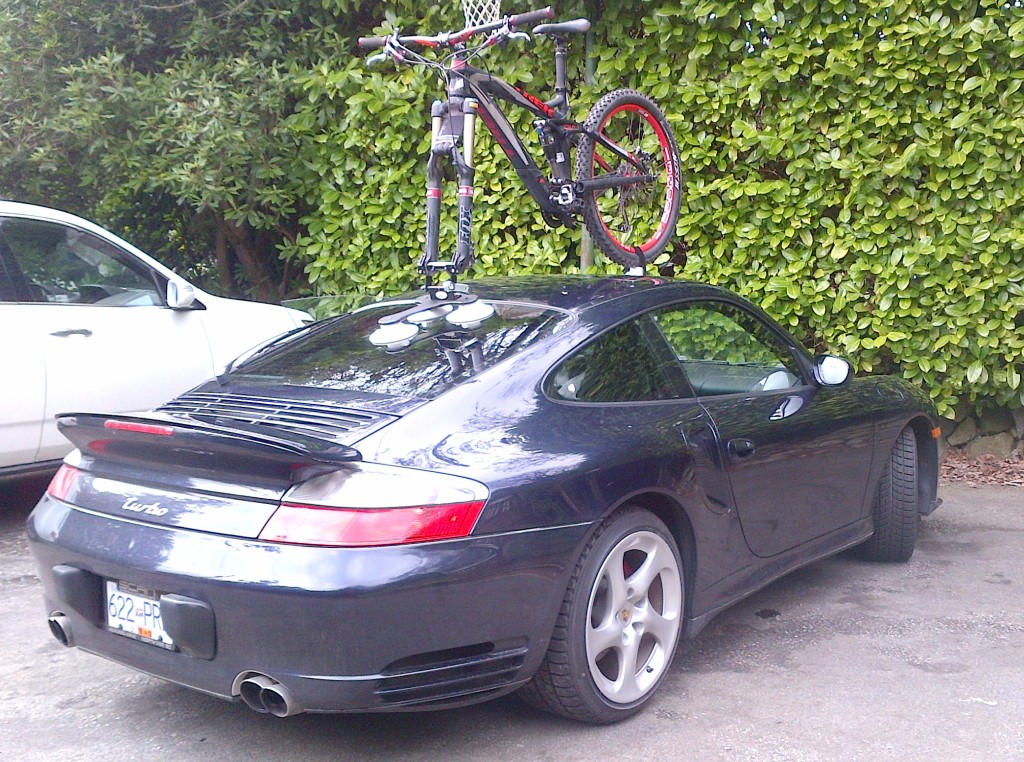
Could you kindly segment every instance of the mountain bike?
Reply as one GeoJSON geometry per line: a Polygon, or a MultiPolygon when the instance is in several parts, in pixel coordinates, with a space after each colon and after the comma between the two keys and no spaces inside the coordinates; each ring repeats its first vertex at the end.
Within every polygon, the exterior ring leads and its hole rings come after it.
{"type": "Polygon", "coordinates": [[[644,268],[663,252],[673,237],[681,200],[679,155],[674,135],[660,108],[647,97],[631,89],[614,90],[597,101],[582,124],[571,119],[567,66],[569,38],[587,32],[591,25],[586,18],[532,27],[532,35],[553,41],[555,72],[554,97],[546,101],[470,63],[492,47],[531,38],[522,28],[555,17],[550,7],[434,35],[402,35],[399,30],[387,36],[358,38],[359,49],[382,51],[366,60],[371,65],[390,59],[400,64],[425,66],[437,72],[445,83],[447,99],[434,101],[431,110],[432,135],[427,170],[426,244],[417,268],[425,276],[427,291],[438,289],[433,279],[446,272],[451,283],[473,263],[472,212],[475,173],[474,142],[478,117],[503,150],[549,225],[576,228],[580,217],[599,249],[611,259],[627,268],[644,268]],[[443,171],[446,160],[454,166],[459,182],[456,248],[450,260],[440,259],[439,246],[443,171]],[[500,101],[528,110],[551,174],[546,177],[499,106],[500,101]],[[441,55],[428,59],[426,50],[440,51],[441,55]]]}

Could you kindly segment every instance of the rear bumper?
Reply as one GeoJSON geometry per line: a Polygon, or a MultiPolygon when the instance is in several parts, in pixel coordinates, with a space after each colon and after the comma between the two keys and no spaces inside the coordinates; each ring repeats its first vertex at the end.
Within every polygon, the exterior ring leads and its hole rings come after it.
{"type": "Polygon", "coordinates": [[[28,534],[43,585],[47,615],[63,613],[75,646],[169,681],[227,699],[237,697],[239,677],[256,672],[284,684],[306,711],[370,711],[430,708],[475,702],[513,689],[530,678],[543,657],[565,589],[569,565],[588,529],[586,524],[437,543],[383,548],[335,549],[277,545],[174,528],[137,525],[127,534],[122,520],[78,509],[45,495],[28,520],[28,534]],[[104,624],[102,580],[118,579],[161,592],[172,614],[167,627],[180,647],[170,651],[113,633],[104,624]]]}

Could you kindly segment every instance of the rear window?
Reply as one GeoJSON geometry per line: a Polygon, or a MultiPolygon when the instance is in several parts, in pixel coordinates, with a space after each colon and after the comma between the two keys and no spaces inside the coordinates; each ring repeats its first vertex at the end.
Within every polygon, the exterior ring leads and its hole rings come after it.
{"type": "Polygon", "coordinates": [[[379,318],[402,311],[406,305],[375,306],[336,319],[327,324],[318,324],[279,347],[243,363],[231,373],[232,379],[247,384],[285,384],[364,393],[391,397],[432,399],[543,339],[570,318],[567,313],[536,305],[493,301],[494,314],[477,327],[463,328],[450,324],[443,316],[426,324],[415,324],[419,329],[407,347],[390,349],[372,344],[369,337],[380,328],[379,318]]]}

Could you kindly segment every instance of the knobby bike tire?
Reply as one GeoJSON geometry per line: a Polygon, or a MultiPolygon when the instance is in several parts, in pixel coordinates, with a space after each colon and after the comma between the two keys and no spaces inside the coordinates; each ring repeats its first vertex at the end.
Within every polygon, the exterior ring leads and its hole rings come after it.
{"type": "Polygon", "coordinates": [[[681,202],[681,177],[679,152],[672,130],[660,109],[648,97],[629,89],[620,89],[603,96],[588,113],[576,157],[576,179],[581,180],[617,175],[626,176],[637,171],[632,164],[622,159],[586,133],[600,134],[624,148],[650,168],[656,177],[655,181],[585,192],[582,198],[584,222],[598,248],[612,260],[630,269],[652,263],[666,248],[674,236],[681,202]]]}

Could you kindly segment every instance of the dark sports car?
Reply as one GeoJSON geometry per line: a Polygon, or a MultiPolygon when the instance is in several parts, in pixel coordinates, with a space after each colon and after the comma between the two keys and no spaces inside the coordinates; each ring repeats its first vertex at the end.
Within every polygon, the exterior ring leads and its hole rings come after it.
{"type": "Polygon", "coordinates": [[[41,574],[51,629],[59,640],[149,673],[280,717],[300,712],[406,710],[458,706],[517,690],[536,706],[587,722],[608,723],[630,716],[651,698],[669,668],[678,639],[694,637],[719,611],[797,567],[853,546],[868,560],[907,561],[914,549],[917,522],[936,507],[937,427],[927,395],[893,377],[853,378],[845,360],[811,356],[761,311],[721,288],[648,278],[558,277],[479,281],[449,303],[412,296],[316,323],[263,348],[225,374],[142,417],[68,414],[59,423],[76,448],[29,519],[28,532],[41,574]]]}

